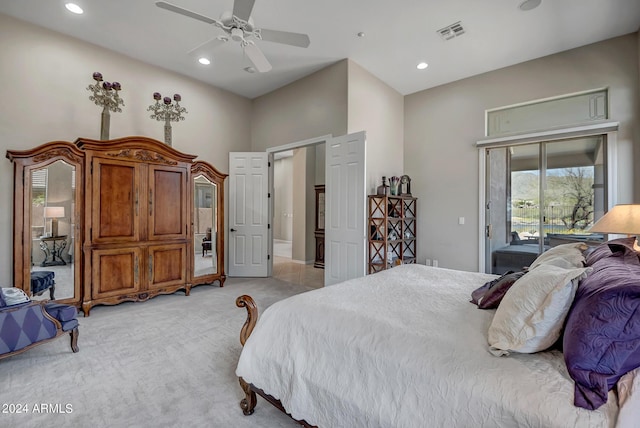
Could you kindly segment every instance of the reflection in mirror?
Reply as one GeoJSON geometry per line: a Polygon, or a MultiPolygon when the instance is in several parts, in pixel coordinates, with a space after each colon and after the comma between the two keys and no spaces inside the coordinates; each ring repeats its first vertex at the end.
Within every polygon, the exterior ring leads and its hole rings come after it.
{"type": "Polygon", "coordinates": [[[217,273],[217,232],[216,227],[217,221],[216,196],[216,185],[202,175],[197,175],[194,180],[194,277],[217,273]]]}
{"type": "Polygon", "coordinates": [[[74,232],[76,228],[74,223],[75,199],[75,167],[59,160],[45,167],[31,170],[31,208],[30,216],[31,238],[30,246],[31,262],[31,297],[35,300],[74,298],[74,292],[74,232]]]}

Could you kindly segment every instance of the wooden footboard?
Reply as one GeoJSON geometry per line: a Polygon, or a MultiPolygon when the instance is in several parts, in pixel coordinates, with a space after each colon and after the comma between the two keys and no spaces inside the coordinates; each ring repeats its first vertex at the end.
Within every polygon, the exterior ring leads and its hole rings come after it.
{"type": "MultiPolygon", "coordinates": [[[[241,330],[240,337],[240,343],[243,346],[255,327],[258,317],[258,310],[254,300],[249,295],[242,295],[236,299],[236,305],[239,307],[245,307],[247,310],[247,318],[241,330]]],[[[240,405],[245,415],[251,415],[254,411],[256,404],[256,393],[251,389],[251,385],[244,381],[242,377],[239,377],[239,383],[246,397],[241,400],[240,405]]]]}
{"type": "MultiPolygon", "coordinates": [[[[248,383],[241,377],[239,377],[239,382],[245,396],[240,403],[240,407],[242,408],[244,415],[252,415],[257,404],[256,393],[281,411],[306,428],[318,428],[302,420],[293,419],[283,406],[281,402],[261,389],[258,388],[253,385],[248,383]]],[[[247,295],[242,295],[236,299],[236,306],[247,308],[247,318],[241,330],[240,337],[240,342],[243,347],[248,338],[251,334],[255,326],[258,319],[258,308],[253,298],[247,295]]]]}

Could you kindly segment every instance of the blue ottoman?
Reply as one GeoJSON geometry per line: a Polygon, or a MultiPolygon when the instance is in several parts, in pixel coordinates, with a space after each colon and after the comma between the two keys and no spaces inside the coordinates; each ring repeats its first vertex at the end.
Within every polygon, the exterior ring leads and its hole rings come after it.
{"type": "Polygon", "coordinates": [[[45,290],[49,289],[50,297],[51,300],[54,300],[55,282],[55,273],[51,271],[34,271],[30,273],[31,277],[31,292],[32,296],[38,296],[42,294],[45,290]]]}

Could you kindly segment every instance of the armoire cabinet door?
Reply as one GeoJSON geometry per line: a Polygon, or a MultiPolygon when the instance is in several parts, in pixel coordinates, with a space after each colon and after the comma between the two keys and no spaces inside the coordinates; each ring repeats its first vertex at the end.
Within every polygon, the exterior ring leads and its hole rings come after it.
{"type": "Polygon", "coordinates": [[[134,293],[140,291],[140,284],[142,253],[140,247],[127,247],[129,248],[105,249],[97,249],[92,251],[92,284],[91,293],[93,299],[97,299],[117,296],[128,293],[134,293]]]}
{"type": "Polygon", "coordinates": [[[177,168],[155,165],[149,165],[148,209],[149,217],[149,240],[187,239],[187,170],[183,168],[177,168]]]}
{"type": "Polygon", "coordinates": [[[187,244],[166,244],[164,245],[150,246],[148,249],[148,289],[174,285],[186,282],[187,262],[187,244]]]}
{"type": "Polygon", "coordinates": [[[98,158],[94,158],[92,171],[92,226],[91,231],[93,243],[98,244],[104,242],[114,243],[119,242],[138,241],[140,237],[139,211],[140,207],[139,195],[140,183],[139,163],[98,158]]]}

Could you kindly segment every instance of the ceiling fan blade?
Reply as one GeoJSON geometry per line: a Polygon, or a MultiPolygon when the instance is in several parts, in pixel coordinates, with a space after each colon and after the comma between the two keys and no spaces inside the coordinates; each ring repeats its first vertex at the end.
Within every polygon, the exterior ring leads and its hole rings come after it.
{"type": "Polygon", "coordinates": [[[308,35],[306,34],[297,33],[282,31],[266,29],[260,29],[261,39],[267,41],[277,43],[285,44],[294,46],[306,48],[310,45],[310,40],[308,35]]]}
{"type": "Polygon", "coordinates": [[[192,18],[196,19],[203,22],[210,24],[214,24],[218,22],[217,20],[213,19],[197,13],[163,1],[159,1],[155,3],[157,7],[192,18]]]}
{"type": "Polygon", "coordinates": [[[225,43],[225,40],[222,40],[216,36],[206,41],[187,52],[188,55],[199,56],[210,53],[212,49],[221,44],[225,43]]]}
{"type": "Polygon", "coordinates": [[[244,47],[244,51],[247,56],[251,61],[259,72],[267,72],[271,70],[272,66],[259,48],[253,43],[249,43],[244,47]]]}
{"type": "Polygon", "coordinates": [[[234,5],[233,11],[233,15],[240,19],[244,21],[248,21],[254,6],[255,0],[235,0],[234,5]]]}

